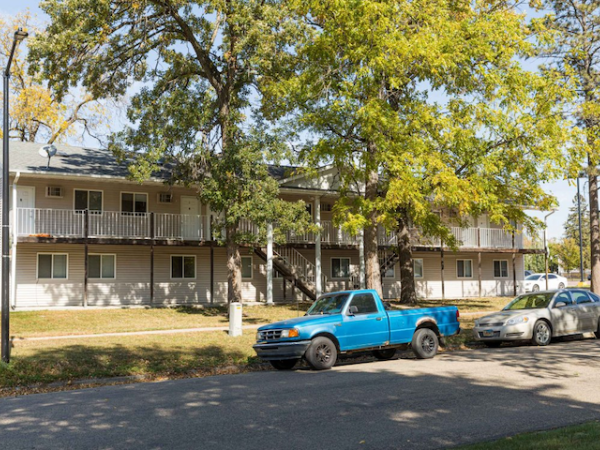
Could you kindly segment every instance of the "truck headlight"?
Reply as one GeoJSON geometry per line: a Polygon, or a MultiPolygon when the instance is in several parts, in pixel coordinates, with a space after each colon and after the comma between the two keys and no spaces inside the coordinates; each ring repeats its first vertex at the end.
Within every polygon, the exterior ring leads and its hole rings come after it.
{"type": "Polygon", "coordinates": [[[299,336],[299,332],[297,329],[293,328],[294,329],[290,329],[282,330],[281,337],[284,338],[290,338],[297,337],[299,336]]]}
{"type": "Polygon", "coordinates": [[[256,340],[259,341],[261,340],[262,336],[261,337],[261,332],[257,332],[256,335],[256,340]]]}
{"type": "Polygon", "coordinates": [[[522,316],[520,317],[509,319],[506,323],[506,325],[515,325],[523,323],[527,323],[529,320],[530,319],[526,316],[522,316]]]}

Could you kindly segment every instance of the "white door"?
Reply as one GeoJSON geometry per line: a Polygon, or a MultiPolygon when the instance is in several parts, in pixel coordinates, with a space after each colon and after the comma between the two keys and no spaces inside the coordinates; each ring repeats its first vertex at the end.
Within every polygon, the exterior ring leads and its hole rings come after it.
{"type": "Polygon", "coordinates": [[[35,220],[35,187],[27,186],[17,186],[17,231],[17,235],[30,235],[36,233],[35,220]]]}
{"type": "Polygon", "coordinates": [[[181,231],[183,239],[196,240],[201,240],[201,228],[200,205],[198,200],[196,197],[186,196],[181,196],[182,231],[181,231]]]}

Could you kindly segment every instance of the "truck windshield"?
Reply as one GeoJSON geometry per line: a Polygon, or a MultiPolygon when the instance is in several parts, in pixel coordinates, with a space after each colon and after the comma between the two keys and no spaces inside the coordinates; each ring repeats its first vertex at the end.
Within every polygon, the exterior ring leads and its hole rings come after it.
{"type": "Polygon", "coordinates": [[[327,296],[319,299],[315,302],[307,312],[306,315],[338,314],[340,313],[348,299],[350,295],[346,294],[339,294],[337,295],[327,296]]]}

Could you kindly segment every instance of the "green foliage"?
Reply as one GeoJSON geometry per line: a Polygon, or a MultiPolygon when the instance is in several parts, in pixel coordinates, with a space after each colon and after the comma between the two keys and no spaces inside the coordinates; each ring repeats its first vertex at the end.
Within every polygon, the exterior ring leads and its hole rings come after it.
{"type": "Polygon", "coordinates": [[[457,211],[461,220],[487,212],[491,221],[511,228],[511,221],[518,221],[531,229],[538,223],[523,211],[523,205],[533,205],[546,210],[554,204],[553,197],[544,192],[540,184],[560,176],[565,168],[561,150],[569,136],[567,124],[560,113],[560,102],[570,95],[552,72],[543,76],[524,70],[517,60],[534,55],[531,32],[520,13],[504,2],[451,2],[443,0],[419,0],[412,2],[355,0],[343,2],[314,0],[292,3],[312,26],[295,49],[294,67],[285,79],[274,80],[268,87],[270,103],[264,107],[271,115],[289,115],[296,126],[315,137],[316,142],[306,147],[304,155],[311,165],[333,162],[340,170],[344,193],[363,186],[370,172],[376,171],[384,181],[376,199],[344,196],[336,208],[337,218],[353,229],[366,225],[371,211],[378,210],[381,223],[394,230],[399,211],[408,216],[413,226],[421,227],[426,234],[441,236],[447,242],[452,242],[449,230],[433,211],[443,208],[457,211]]]}
{"type": "Polygon", "coordinates": [[[551,261],[555,262],[565,271],[569,272],[572,270],[579,268],[579,247],[575,239],[565,238],[559,241],[549,243],[549,252],[551,261]]]}
{"type": "Polygon", "coordinates": [[[221,225],[228,229],[227,241],[237,243],[257,240],[255,234],[246,232],[250,227],[240,227],[241,220],[250,220],[259,226],[277,219],[282,226],[303,227],[309,222],[303,204],[279,200],[277,181],[270,177],[268,163],[276,164],[291,155],[279,132],[261,119],[253,105],[259,75],[272,65],[280,48],[293,42],[295,29],[283,1],[262,1],[104,0],[45,0],[40,5],[52,20],[46,32],[33,42],[31,57],[49,81],[50,86],[60,95],[73,86],[81,85],[98,97],[121,95],[137,83],[141,88],[131,99],[127,116],[132,125],[112,137],[109,146],[129,166],[133,179],[140,181],[147,180],[156,172],[172,171],[172,182],[197,186],[200,198],[221,216],[221,225]]]}
{"type": "MultiPolygon", "coordinates": [[[[584,269],[590,269],[590,222],[588,205],[585,197],[580,196],[581,212],[581,239],[583,254],[584,269]]],[[[573,200],[573,206],[571,206],[569,210],[570,212],[564,225],[564,238],[573,241],[578,248],[580,244],[579,225],[577,199],[576,195],[573,200]]],[[[577,257],[577,269],[579,266],[579,251],[577,257]]]]}

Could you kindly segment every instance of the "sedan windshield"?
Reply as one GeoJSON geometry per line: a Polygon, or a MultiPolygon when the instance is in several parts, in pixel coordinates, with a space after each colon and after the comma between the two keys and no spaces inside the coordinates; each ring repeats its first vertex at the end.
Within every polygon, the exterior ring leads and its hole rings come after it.
{"type": "Polygon", "coordinates": [[[531,294],[519,296],[506,306],[503,310],[515,310],[534,309],[538,309],[547,308],[551,301],[554,295],[553,293],[541,293],[537,294],[531,294]]]}
{"type": "Polygon", "coordinates": [[[318,299],[307,312],[306,315],[334,314],[340,313],[349,297],[349,294],[340,294],[336,295],[328,296],[318,299]]]}

